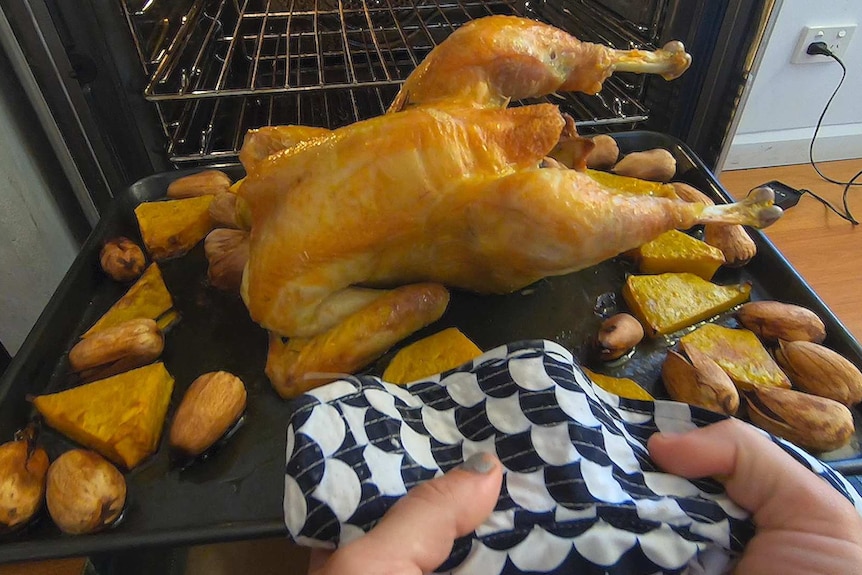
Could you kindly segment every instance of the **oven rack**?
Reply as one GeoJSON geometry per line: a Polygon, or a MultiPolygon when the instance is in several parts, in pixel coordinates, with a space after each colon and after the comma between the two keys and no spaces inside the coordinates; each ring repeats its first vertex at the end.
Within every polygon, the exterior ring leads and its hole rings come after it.
{"type": "MultiPolygon", "coordinates": [[[[631,23],[622,21],[591,1],[525,0],[187,0],[183,18],[166,20],[158,8],[168,0],[122,0],[133,35],[146,32],[147,40],[135,39],[145,71],[152,70],[143,95],[155,103],[167,141],[167,152],[173,163],[235,162],[245,131],[265,125],[300,124],[334,128],[384,113],[400,86],[422,59],[457,28],[476,18],[496,14],[520,15],[546,21],[587,40],[620,48],[653,47],[652,36],[631,23]],[[164,34],[165,28],[176,31],[170,38],[164,34]]],[[[634,127],[649,116],[643,104],[644,78],[629,73],[610,77],[600,95],[564,94],[541,99],[558,104],[583,128],[611,125],[634,127]]]]}
{"type": "MultiPolygon", "coordinates": [[[[371,88],[315,92],[295,92],[290,94],[201,99],[179,102],[183,106],[176,121],[167,123],[169,134],[168,153],[174,163],[201,163],[213,161],[229,162],[235,161],[244,136],[249,129],[276,124],[296,124],[335,128],[360,120],[383,114],[397,92],[398,86],[376,86],[371,88]]],[[[572,95],[552,95],[539,101],[555,103],[576,118],[589,118],[575,122],[582,131],[614,125],[628,128],[649,118],[642,105],[626,97],[615,87],[609,87],[598,96],[572,95]],[[607,110],[613,110],[613,115],[607,116],[607,110]]]]}
{"type": "Polygon", "coordinates": [[[588,3],[582,3],[575,11],[557,2],[526,6],[512,0],[421,0],[399,4],[399,0],[222,0],[210,1],[198,0],[192,5],[189,16],[165,52],[144,91],[145,97],[152,101],[263,94],[299,90],[329,90],[401,84],[429,51],[458,27],[474,19],[494,14],[541,15],[547,12],[559,27],[589,32],[585,39],[623,48],[642,47],[649,42],[588,3]]]}

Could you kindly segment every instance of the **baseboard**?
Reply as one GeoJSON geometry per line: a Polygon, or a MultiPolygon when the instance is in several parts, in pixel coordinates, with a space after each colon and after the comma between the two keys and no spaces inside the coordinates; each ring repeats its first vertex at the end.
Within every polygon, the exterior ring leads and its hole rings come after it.
{"type": "MultiPolygon", "coordinates": [[[[801,128],[779,131],[738,134],[734,137],[722,167],[722,171],[807,163],[809,159],[809,147],[814,128],[801,128]]],[[[818,134],[814,149],[814,158],[816,162],[862,158],[862,123],[857,123],[822,127],[818,134]]]]}

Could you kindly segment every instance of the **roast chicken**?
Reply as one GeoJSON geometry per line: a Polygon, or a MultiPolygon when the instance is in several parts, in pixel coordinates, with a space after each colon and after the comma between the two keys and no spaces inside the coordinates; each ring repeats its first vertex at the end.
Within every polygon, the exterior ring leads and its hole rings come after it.
{"type": "Polygon", "coordinates": [[[449,287],[489,294],[516,291],[542,278],[583,269],[642,244],[671,229],[685,229],[704,221],[766,226],[781,214],[768,195],[757,194],[743,203],[711,207],[664,198],[615,194],[577,170],[543,167],[543,160],[559,141],[566,122],[556,106],[545,104],[507,108],[508,101],[572,89],[595,94],[613,71],[650,72],[674,79],[688,67],[689,57],[677,41],[656,52],[622,51],[582,42],[550,26],[516,17],[492,16],[465,25],[434,49],[404,84],[387,114],[332,131],[296,126],[265,128],[248,134],[241,157],[248,174],[238,192],[251,221],[249,253],[240,291],[253,319],[272,333],[266,372],[280,396],[291,397],[343,374],[357,371],[414,331],[437,320],[447,308],[449,287]]]}

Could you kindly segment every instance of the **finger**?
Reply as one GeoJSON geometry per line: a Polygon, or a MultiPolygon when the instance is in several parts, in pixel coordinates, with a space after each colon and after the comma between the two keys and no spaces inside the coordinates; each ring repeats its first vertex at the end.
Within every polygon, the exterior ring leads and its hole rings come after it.
{"type": "Polygon", "coordinates": [[[388,511],[379,524],[366,535],[335,552],[321,573],[345,575],[383,573],[424,573],[432,571],[448,557],[455,539],[476,529],[492,512],[500,492],[502,480],[502,466],[493,455],[480,453],[471,457],[461,466],[440,477],[426,482],[412,489],[388,511]]]}
{"type": "Polygon", "coordinates": [[[860,518],[851,504],[833,488],[748,424],[735,419],[731,419],[683,434],[655,434],[649,440],[648,447],[651,457],[665,471],[690,478],[713,476],[724,484],[730,498],[752,514],[756,525],[763,529],[797,530],[860,540],[860,518]],[[846,532],[848,525],[853,526],[850,534],[846,532]]]}

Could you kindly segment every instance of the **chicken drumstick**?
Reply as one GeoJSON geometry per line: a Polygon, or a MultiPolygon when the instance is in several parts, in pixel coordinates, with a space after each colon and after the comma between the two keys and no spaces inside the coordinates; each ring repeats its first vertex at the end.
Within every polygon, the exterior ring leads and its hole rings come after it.
{"type": "Polygon", "coordinates": [[[658,74],[669,80],[677,78],[690,66],[691,59],[680,42],[674,40],[655,52],[640,50],[615,50],[606,46],[583,42],[557,28],[532,20],[508,16],[491,16],[470,22],[454,32],[430,53],[404,83],[388,112],[400,111],[413,106],[445,102],[486,107],[506,107],[508,100],[542,96],[557,91],[574,91],[594,94],[600,92],[603,82],[616,71],[658,74]]]}

